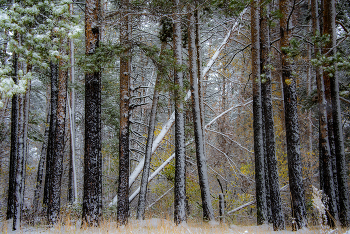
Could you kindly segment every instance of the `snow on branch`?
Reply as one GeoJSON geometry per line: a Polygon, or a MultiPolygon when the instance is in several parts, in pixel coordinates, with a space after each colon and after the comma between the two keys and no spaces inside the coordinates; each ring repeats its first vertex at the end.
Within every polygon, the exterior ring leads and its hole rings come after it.
{"type": "Polygon", "coordinates": [[[217,116],[213,119],[206,125],[205,126],[206,131],[208,127],[215,122],[221,117],[233,109],[240,107],[243,107],[253,102],[251,101],[253,100],[249,101],[245,103],[236,105],[228,109],[217,116]]]}
{"type": "MultiPolygon", "coordinates": [[[[235,31],[239,26],[243,16],[246,12],[248,10],[244,9],[241,13],[240,16],[240,20],[234,23],[234,24],[229,32],[228,32],[220,45],[213,56],[212,56],[207,65],[203,70],[202,74],[202,78],[205,77],[212,66],[227,43],[233,31],[235,31]]],[[[173,124],[175,120],[175,112],[173,112],[170,118],[167,122],[163,127],[161,131],[154,141],[152,147],[152,154],[153,154],[165,136],[166,134],[173,124]]],[[[141,172],[143,168],[145,159],[143,158],[136,167],[132,173],[129,178],[129,187],[131,187],[134,182],[141,172]]],[[[185,100],[186,102],[191,96],[191,90],[189,90],[186,95],[185,100]]],[[[115,196],[109,206],[116,204],[117,200],[117,196],[115,196]]]]}

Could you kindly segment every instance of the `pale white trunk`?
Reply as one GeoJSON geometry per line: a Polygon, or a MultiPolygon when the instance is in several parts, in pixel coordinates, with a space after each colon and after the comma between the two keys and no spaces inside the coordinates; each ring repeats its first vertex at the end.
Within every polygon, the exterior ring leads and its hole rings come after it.
{"type": "MultiPolygon", "coordinates": [[[[74,193],[74,203],[77,203],[78,199],[77,184],[77,177],[75,159],[75,136],[76,138],[75,131],[75,90],[74,86],[75,82],[75,71],[74,66],[75,62],[74,57],[74,41],[72,38],[70,41],[70,74],[72,87],[71,92],[71,105],[70,107],[70,102],[68,100],[69,110],[69,115],[71,131],[71,138],[72,156],[71,154],[72,160],[73,173],[74,193]]],[[[73,4],[70,4],[70,14],[73,15],[73,4]]]]}
{"type": "MultiPolygon", "coordinates": [[[[72,160],[73,175],[74,193],[74,203],[77,203],[78,201],[77,182],[77,177],[75,159],[75,125],[74,116],[73,105],[74,99],[73,97],[72,100],[72,108],[70,105],[70,100],[68,100],[68,107],[70,123],[71,142],[72,152],[72,156],[71,154],[72,160]]],[[[71,95],[73,96],[74,92],[72,91],[71,95]]]]}

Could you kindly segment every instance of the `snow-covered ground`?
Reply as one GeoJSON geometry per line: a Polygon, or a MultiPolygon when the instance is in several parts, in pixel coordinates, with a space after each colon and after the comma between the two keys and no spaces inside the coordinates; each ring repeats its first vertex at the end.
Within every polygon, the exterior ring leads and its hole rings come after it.
{"type": "Polygon", "coordinates": [[[196,224],[196,223],[177,226],[172,222],[164,219],[157,219],[155,218],[142,221],[131,220],[127,226],[117,227],[116,222],[108,222],[102,223],[100,228],[81,228],[80,223],[72,224],[72,223],[64,225],[62,224],[51,227],[45,227],[41,226],[37,227],[24,227],[20,230],[16,231],[11,231],[11,222],[4,222],[0,223],[0,233],[24,233],[59,234],[68,234],[73,233],[80,234],[84,233],[91,234],[102,234],[106,233],[111,234],[125,233],[142,234],[156,234],[160,233],[173,234],[245,234],[260,234],[264,233],[283,234],[308,234],[319,233],[330,234],[341,233],[350,234],[350,230],[346,231],[319,229],[313,228],[300,230],[296,232],[289,230],[274,232],[272,227],[268,225],[254,226],[220,225],[217,223],[212,223],[196,224]]]}

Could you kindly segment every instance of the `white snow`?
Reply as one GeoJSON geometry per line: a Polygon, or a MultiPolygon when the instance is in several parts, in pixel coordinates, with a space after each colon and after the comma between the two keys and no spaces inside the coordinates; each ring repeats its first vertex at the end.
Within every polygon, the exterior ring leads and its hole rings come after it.
{"type": "MultiPolygon", "coordinates": [[[[263,233],[270,234],[302,234],[325,233],[329,234],[333,231],[324,232],[320,229],[316,229],[312,228],[308,229],[306,228],[293,232],[290,230],[278,231],[274,232],[272,226],[266,224],[259,226],[250,226],[232,225],[213,223],[183,223],[182,225],[176,226],[172,221],[164,219],[154,218],[144,220],[130,220],[128,225],[124,226],[118,227],[116,222],[102,222],[100,228],[81,228],[81,221],[68,223],[65,225],[56,225],[52,227],[46,226],[26,226],[17,231],[11,231],[11,221],[0,222],[0,233],[33,233],[49,234],[58,233],[62,234],[75,233],[80,234],[107,233],[111,234],[124,233],[142,234],[146,233],[151,234],[165,233],[170,234],[183,234],[187,233],[200,234],[213,234],[217,233],[224,234],[259,234],[263,233]]],[[[346,234],[350,234],[350,229],[344,233],[346,234]]],[[[340,232],[332,232],[335,233],[342,233],[340,232]]]]}

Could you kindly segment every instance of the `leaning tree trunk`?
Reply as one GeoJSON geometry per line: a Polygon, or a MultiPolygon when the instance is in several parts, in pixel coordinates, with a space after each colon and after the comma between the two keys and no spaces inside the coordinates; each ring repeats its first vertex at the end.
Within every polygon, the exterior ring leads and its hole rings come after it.
{"type": "MultiPolygon", "coordinates": [[[[84,174],[83,205],[83,222],[90,226],[98,226],[102,215],[102,165],[101,142],[101,75],[99,71],[90,71],[85,74],[85,131],[84,174]]],[[[87,0],[85,10],[85,36],[86,40],[85,45],[87,56],[93,55],[99,46],[100,36],[100,0],[87,0]]]]}
{"type": "MultiPolygon", "coordinates": [[[[321,68],[317,66],[316,69],[316,78],[318,99],[319,113],[319,141],[320,150],[319,148],[320,167],[323,167],[320,170],[320,176],[322,173],[322,182],[321,180],[322,186],[320,186],[327,196],[328,198],[328,208],[329,214],[335,219],[329,218],[329,223],[333,228],[338,220],[338,213],[335,188],[332,165],[332,157],[329,143],[328,132],[327,109],[326,111],[327,104],[326,100],[321,68]]],[[[317,16],[318,5],[317,0],[311,0],[312,26],[313,30],[313,34],[316,35],[319,28],[318,15],[317,16]]],[[[315,54],[320,54],[320,49],[316,44],[314,47],[315,54]]]]}
{"type": "Polygon", "coordinates": [[[290,42],[292,35],[292,24],[290,18],[291,18],[293,1],[289,0],[280,0],[279,7],[282,14],[280,21],[280,30],[281,38],[280,49],[282,53],[282,74],[284,98],[285,114],[286,137],[287,143],[288,170],[292,204],[292,215],[295,219],[297,225],[292,227],[295,229],[299,229],[307,226],[307,222],[306,213],[304,193],[302,174],[302,166],[300,148],[300,138],[298,122],[297,102],[296,85],[296,81],[292,74],[292,63],[290,62],[291,58],[289,58],[285,48],[290,47],[290,42]]]}
{"type": "Polygon", "coordinates": [[[57,107],[57,122],[56,124],[54,144],[55,146],[53,156],[51,178],[51,185],[49,189],[48,219],[48,223],[55,224],[59,219],[60,209],[61,181],[63,170],[63,160],[65,144],[65,129],[66,111],[67,95],[67,91],[68,71],[64,67],[66,64],[62,61],[60,61],[59,68],[58,92],[57,107]]]}
{"type": "MultiPolygon", "coordinates": [[[[75,70],[74,66],[75,62],[74,57],[74,40],[70,38],[69,42],[70,62],[70,67],[69,71],[71,84],[73,84],[70,94],[70,103],[68,100],[68,108],[70,133],[70,142],[71,140],[70,149],[70,158],[69,181],[69,187],[68,198],[69,202],[73,203],[77,203],[78,199],[77,179],[76,164],[75,137],[76,139],[75,114],[75,87],[74,89],[75,81],[75,70]]],[[[73,15],[73,4],[70,4],[70,15],[73,15]]]]}
{"type": "MultiPolygon", "coordinates": [[[[13,218],[14,210],[14,197],[15,183],[15,179],[17,156],[17,151],[18,143],[17,145],[18,127],[18,95],[14,94],[12,98],[11,121],[11,142],[10,155],[9,178],[8,198],[7,209],[7,214],[6,219],[10,219],[13,218]]],[[[12,79],[13,79],[15,83],[17,83],[18,63],[18,55],[15,53],[13,53],[13,75],[12,79]]]]}
{"type": "Polygon", "coordinates": [[[255,168],[256,193],[257,209],[257,224],[261,225],[267,221],[267,210],[266,193],[265,180],[264,159],[263,136],[262,113],[261,95],[260,70],[260,63],[259,22],[259,0],[253,0],[251,6],[251,32],[252,50],[251,54],[252,60],[252,71],[253,93],[253,117],[254,139],[255,168]]]}
{"type": "Polygon", "coordinates": [[[124,47],[124,51],[120,57],[120,122],[119,145],[119,167],[118,190],[117,215],[117,220],[119,225],[123,225],[127,224],[128,220],[129,206],[129,102],[130,96],[129,92],[130,74],[130,62],[128,48],[127,50],[129,39],[129,18],[128,14],[127,9],[128,0],[123,0],[121,3],[121,8],[120,43],[124,47]]]}
{"type": "MultiPolygon", "coordinates": [[[[350,226],[350,205],[348,187],[348,181],[347,168],[345,159],[344,144],[342,128],[341,113],[339,97],[339,86],[338,77],[335,70],[332,72],[326,71],[322,74],[324,75],[325,89],[329,89],[331,92],[331,99],[333,123],[334,142],[335,148],[336,161],[336,165],[338,184],[340,215],[340,219],[342,226],[350,226]]],[[[330,41],[324,46],[324,51],[327,55],[325,56],[330,57],[335,56],[336,52],[336,31],[335,16],[336,18],[335,1],[333,0],[324,0],[323,3],[323,24],[324,34],[328,34],[330,37],[330,41]]],[[[334,66],[336,64],[329,64],[334,66]]]]}
{"type": "Polygon", "coordinates": [[[48,142],[47,152],[46,159],[45,182],[44,188],[43,207],[44,213],[47,213],[47,209],[49,202],[49,190],[51,186],[52,165],[53,161],[54,143],[55,135],[56,131],[55,131],[57,119],[57,105],[58,89],[57,85],[58,79],[58,64],[52,62],[50,63],[51,75],[51,90],[50,113],[50,122],[48,142]]]}
{"type": "Polygon", "coordinates": [[[176,66],[174,70],[174,82],[177,88],[174,92],[175,96],[175,181],[174,214],[174,221],[177,225],[183,222],[187,222],[186,209],[186,179],[185,172],[186,174],[185,155],[185,145],[184,122],[184,107],[182,95],[183,91],[183,72],[178,68],[182,66],[182,56],[181,29],[180,4],[180,0],[174,0],[174,4],[175,14],[173,19],[174,21],[173,46],[175,62],[176,66]]]}
{"type": "Polygon", "coordinates": [[[204,145],[203,132],[201,117],[201,112],[199,96],[198,83],[199,77],[197,65],[197,50],[195,41],[196,37],[195,35],[196,31],[194,11],[194,5],[190,3],[188,7],[188,40],[189,62],[189,68],[191,88],[192,106],[194,129],[196,148],[196,152],[197,164],[198,170],[199,182],[201,193],[203,213],[203,219],[208,221],[215,220],[210,194],[208,175],[205,155],[204,150],[204,145]]]}
{"type": "MultiPolygon", "coordinates": [[[[267,162],[269,183],[270,197],[271,208],[273,223],[274,231],[285,229],[285,223],[279,186],[279,180],[276,154],[275,149],[275,142],[274,125],[272,101],[271,75],[271,71],[269,67],[271,63],[270,56],[270,31],[268,21],[268,17],[270,12],[268,3],[265,5],[261,4],[265,9],[261,15],[260,35],[261,51],[261,73],[263,78],[261,82],[262,90],[262,100],[265,130],[265,137],[267,162]]],[[[261,1],[262,4],[265,1],[261,1]]]]}
{"type": "MultiPolygon", "coordinates": [[[[158,74],[156,80],[153,97],[149,123],[148,133],[146,146],[145,159],[143,170],[142,178],[141,180],[139,200],[138,203],[137,214],[136,218],[140,220],[144,219],[144,215],[146,203],[146,198],[148,181],[150,169],[150,165],[152,153],[152,147],[153,143],[154,133],[156,118],[157,108],[159,93],[159,84],[161,76],[161,74],[158,74]]],[[[160,54],[162,55],[166,47],[166,41],[162,41],[160,54]]]]}

